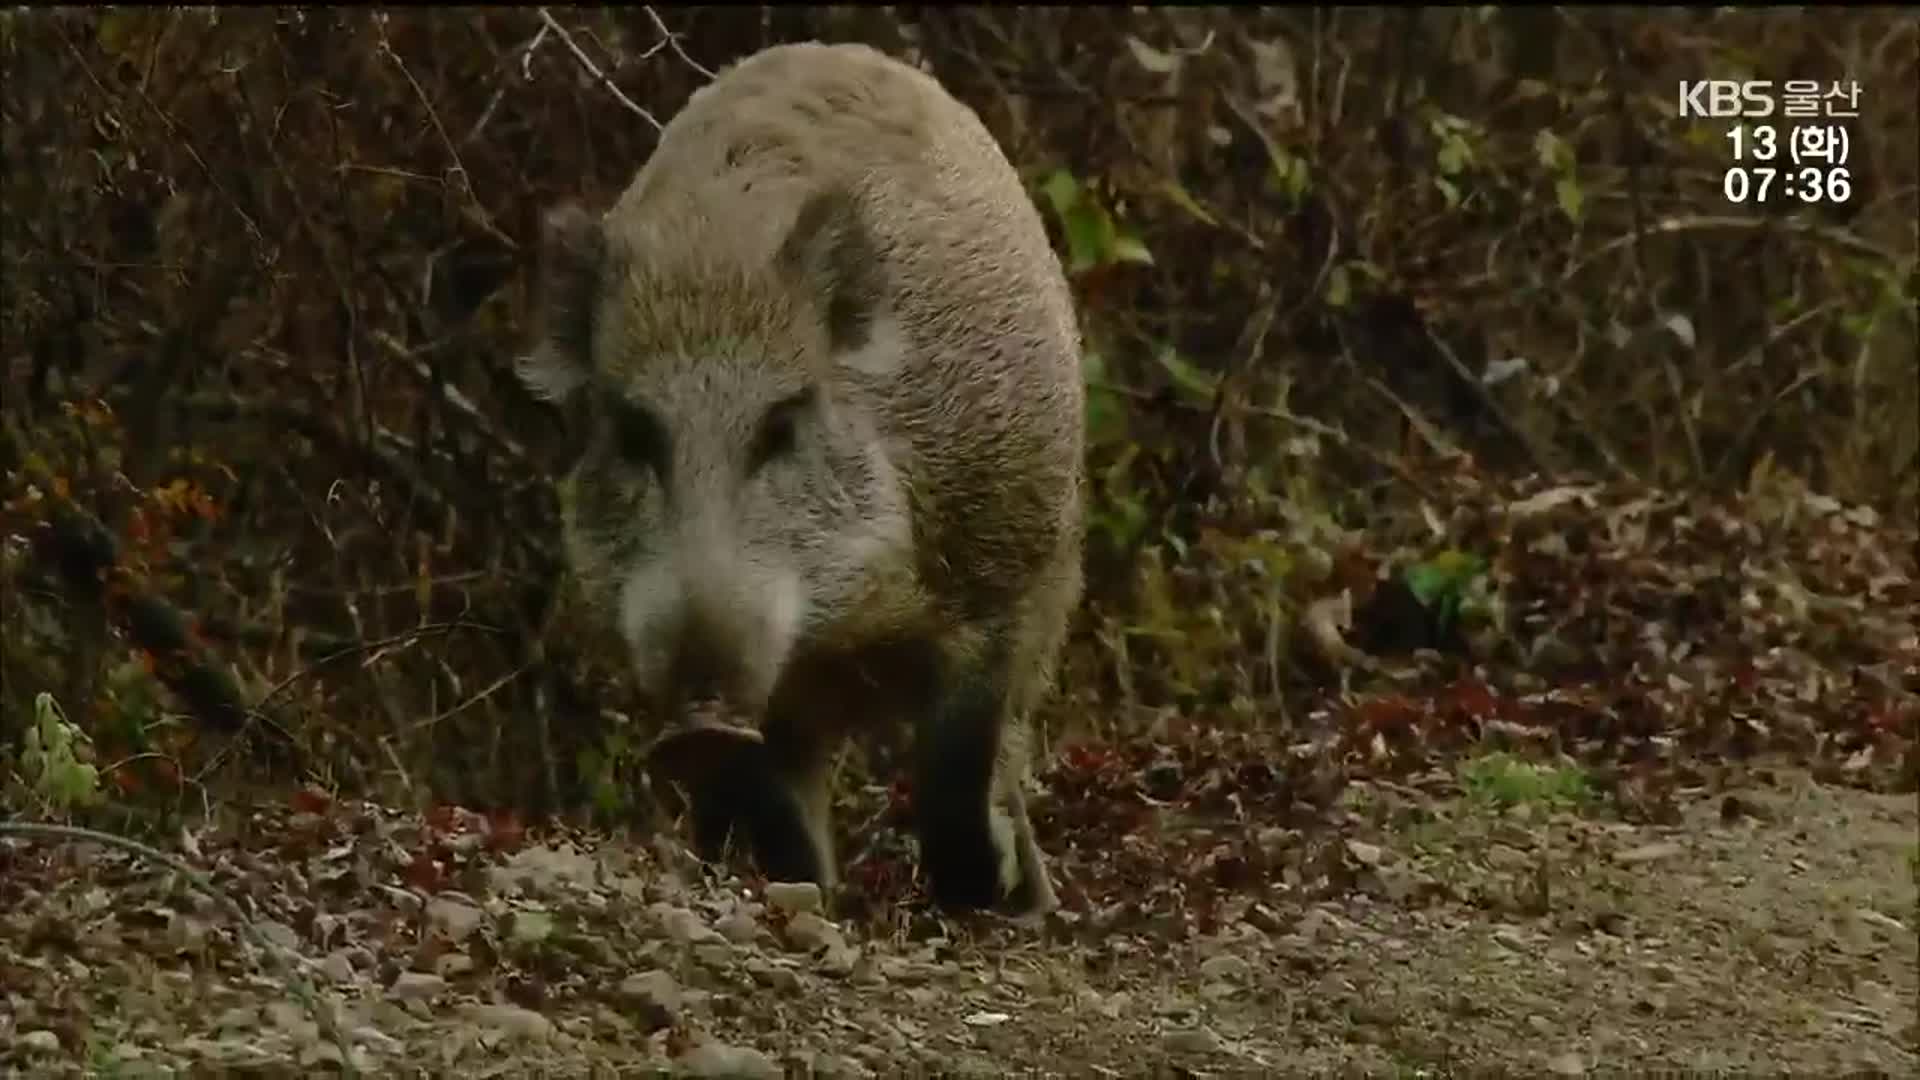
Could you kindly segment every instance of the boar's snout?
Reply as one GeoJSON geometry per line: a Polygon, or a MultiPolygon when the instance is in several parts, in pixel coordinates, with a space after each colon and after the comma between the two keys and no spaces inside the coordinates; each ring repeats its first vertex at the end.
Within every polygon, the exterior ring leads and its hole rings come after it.
{"type": "Polygon", "coordinates": [[[743,717],[756,717],[763,711],[794,642],[800,615],[798,583],[784,576],[753,572],[753,568],[737,568],[730,572],[703,566],[698,572],[668,580],[651,574],[628,589],[626,629],[645,685],[657,702],[677,716],[691,705],[718,704],[743,717]]]}
{"type": "Polygon", "coordinates": [[[748,644],[743,637],[707,614],[695,610],[688,612],[671,647],[671,657],[666,675],[667,687],[676,705],[724,704],[733,708],[753,711],[765,696],[758,687],[761,680],[742,651],[748,644]]]}

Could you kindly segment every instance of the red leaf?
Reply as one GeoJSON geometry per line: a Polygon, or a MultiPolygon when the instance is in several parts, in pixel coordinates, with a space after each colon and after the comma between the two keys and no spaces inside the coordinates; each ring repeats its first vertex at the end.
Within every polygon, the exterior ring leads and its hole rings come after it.
{"type": "Polygon", "coordinates": [[[516,814],[509,810],[495,812],[489,816],[488,846],[491,850],[510,852],[519,850],[524,842],[525,834],[525,827],[516,814]]]}
{"type": "Polygon", "coordinates": [[[1443,701],[1449,710],[1460,712],[1475,720],[1484,720],[1497,716],[1500,711],[1501,700],[1483,683],[1477,680],[1462,679],[1447,687],[1443,694],[1443,701]]]}
{"type": "Polygon", "coordinates": [[[123,766],[112,769],[108,778],[122,796],[129,796],[136,794],[143,786],[134,769],[123,766]]]}
{"type": "Polygon", "coordinates": [[[423,851],[415,855],[404,872],[403,877],[410,886],[425,892],[438,892],[444,878],[444,871],[439,862],[432,858],[430,854],[423,851]]]}
{"type": "Polygon", "coordinates": [[[292,809],[296,812],[319,815],[326,813],[332,804],[332,796],[328,793],[310,785],[296,790],[290,797],[289,801],[292,809]]]}
{"type": "Polygon", "coordinates": [[[1414,726],[1423,716],[1423,710],[1407,699],[1398,695],[1389,695],[1366,700],[1353,707],[1361,728],[1375,730],[1392,730],[1414,726]]]}

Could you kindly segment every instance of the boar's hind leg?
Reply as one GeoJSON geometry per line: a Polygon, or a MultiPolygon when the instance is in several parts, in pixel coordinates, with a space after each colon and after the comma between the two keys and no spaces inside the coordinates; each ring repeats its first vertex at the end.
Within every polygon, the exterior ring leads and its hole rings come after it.
{"type": "Polygon", "coordinates": [[[1052,896],[1027,817],[1021,782],[1025,741],[1010,685],[1010,658],[1003,639],[959,663],[950,657],[937,687],[932,708],[920,714],[915,735],[915,775],[914,794],[922,860],[935,902],[945,907],[983,909],[1003,906],[1023,912],[1048,905],[1052,896]]]}

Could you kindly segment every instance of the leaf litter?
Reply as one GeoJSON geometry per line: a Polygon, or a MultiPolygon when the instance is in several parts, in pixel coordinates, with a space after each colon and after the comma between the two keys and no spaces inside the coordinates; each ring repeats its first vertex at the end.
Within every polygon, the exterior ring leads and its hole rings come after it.
{"type": "MultiPolygon", "coordinates": [[[[1341,693],[1322,685],[1289,722],[1253,727],[1190,708],[1133,737],[1062,744],[1036,781],[1036,826],[1053,859],[1064,907],[1036,927],[933,914],[915,880],[904,785],[860,787],[843,795],[839,821],[872,823],[847,841],[849,890],[828,904],[810,887],[760,882],[745,864],[704,867],[667,835],[640,837],[444,807],[411,814],[302,788],[279,804],[219,807],[182,841],[192,860],[270,939],[302,955],[364,1072],[381,1074],[781,1076],[1096,1074],[1258,1075],[1318,1068],[1579,1071],[1621,1067],[1914,1069],[1915,741],[1920,695],[1913,528],[1794,489],[1722,501],[1594,484],[1498,483],[1460,471],[1442,538],[1477,558],[1399,577],[1428,609],[1479,573],[1501,608],[1498,642],[1477,654],[1445,645],[1392,655],[1341,693]]],[[[0,1061],[35,1075],[339,1069],[339,1051],[217,905],[119,850],[0,840],[0,1061]]],[[[1400,549],[1368,555],[1381,568],[1423,565],[1432,533],[1400,549]]],[[[1354,599],[1357,642],[1381,609],[1363,589],[1354,599]]]]}

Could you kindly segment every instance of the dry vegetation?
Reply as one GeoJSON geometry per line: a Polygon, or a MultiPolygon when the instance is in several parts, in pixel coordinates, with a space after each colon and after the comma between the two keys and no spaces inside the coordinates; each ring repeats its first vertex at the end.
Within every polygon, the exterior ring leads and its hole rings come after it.
{"type": "Polygon", "coordinates": [[[1004,1072],[1009,1054],[1059,1073],[1688,1066],[1911,1070],[1920,678],[1919,481],[1920,21],[1897,10],[1385,9],[660,9],[434,12],[106,9],[1,12],[0,249],[0,797],[11,819],[86,823],[176,850],[240,910],[201,902],[154,864],[82,846],[0,838],[0,1063],[37,1071],[302,1070],[343,1055],[367,1071],[524,1070],[532,1053],[563,1074],[1004,1072]],[[665,120],[714,69],[765,44],[813,37],[864,41],[922,61],[986,119],[1023,171],[1069,266],[1090,348],[1090,589],[1053,707],[1037,822],[1067,909],[1036,934],[927,915],[902,824],[909,793],[856,757],[839,808],[853,886],[830,923],[679,854],[637,758],[655,722],[626,708],[615,650],[571,613],[548,485],[565,454],[559,420],[516,384],[538,213],[567,197],[603,205],[625,185],[665,120]],[[1726,122],[1675,118],[1676,84],[1709,76],[1858,82],[1845,204],[1725,203],[1726,122]],[[283,978],[321,984],[326,1026],[287,1001],[283,978]],[[1740,1006],[1703,1022],[1682,1003],[1737,995],[1740,1006]],[[284,947],[317,962],[296,978],[263,961],[284,947]]]}

